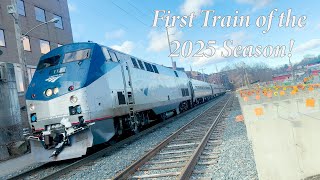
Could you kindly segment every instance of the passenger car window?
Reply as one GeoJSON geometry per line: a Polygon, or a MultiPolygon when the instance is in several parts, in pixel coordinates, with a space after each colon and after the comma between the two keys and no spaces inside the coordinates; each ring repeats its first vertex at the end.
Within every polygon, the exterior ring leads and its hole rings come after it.
{"type": "Polygon", "coordinates": [[[144,62],[144,63],[146,67],[147,71],[152,72],[154,72],[152,68],[151,64],[144,62]]]}
{"type": "Polygon", "coordinates": [[[156,66],[154,65],[152,65],[154,72],[159,74],[159,72],[156,66]]]}
{"type": "Polygon", "coordinates": [[[118,62],[118,59],[115,53],[111,51],[109,51],[111,58],[112,61],[114,62],[118,62]]]}
{"type": "Polygon", "coordinates": [[[138,60],[138,62],[140,66],[141,69],[144,70],[145,70],[144,66],[141,60],[138,60]]]}
{"type": "Polygon", "coordinates": [[[84,60],[90,58],[91,49],[85,49],[83,50],[76,51],[74,52],[66,53],[64,56],[63,63],[66,63],[76,61],[84,60]]]}
{"type": "Polygon", "coordinates": [[[174,71],[176,77],[179,77],[176,71],[174,71]]]}
{"type": "Polygon", "coordinates": [[[136,60],[133,58],[131,58],[132,64],[133,62],[134,67],[139,69],[139,67],[136,60]]]}
{"type": "Polygon", "coordinates": [[[111,59],[111,57],[109,53],[107,48],[103,47],[102,46],[102,51],[105,57],[105,58],[107,61],[111,59]]]}

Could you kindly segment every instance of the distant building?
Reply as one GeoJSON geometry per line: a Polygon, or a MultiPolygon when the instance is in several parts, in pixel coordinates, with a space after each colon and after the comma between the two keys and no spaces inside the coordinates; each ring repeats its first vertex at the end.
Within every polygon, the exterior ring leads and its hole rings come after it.
{"type": "MultiPolygon", "coordinates": [[[[73,41],[70,19],[67,0],[16,0],[17,4],[17,9],[19,16],[19,21],[22,33],[24,34],[36,26],[44,22],[46,22],[54,18],[60,19],[58,23],[51,23],[40,26],[29,33],[27,37],[23,39],[24,55],[26,56],[26,60],[29,79],[29,83],[34,73],[40,57],[53,49],[62,45],[72,43],[73,41]]],[[[23,74],[19,60],[13,18],[7,11],[7,6],[11,4],[11,0],[0,0],[0,50],[4,52],[0,57],[0,62],[9,62],[14,63],[14,69],[16,77],[18,91],[20,96],[19,98],[22,106],[24,105],[24,99],[23,95],[26,88],[23,83],[23,74]]]]}
{"type": "Polygon", "coordinates": [[[232,89],[232,84],[230,82],[229,78],[227,74],[221,74],[221,81],[225,88],[229,90],[230,89],[232,89]]]}
{"type": "Polygon", "coordinates": [[[291,80],[292,75],[289,73],[285,73],[283,74],[279,74],[273,75],[272,80],[275,81],[280,81],[281,82],[291,80]]]}

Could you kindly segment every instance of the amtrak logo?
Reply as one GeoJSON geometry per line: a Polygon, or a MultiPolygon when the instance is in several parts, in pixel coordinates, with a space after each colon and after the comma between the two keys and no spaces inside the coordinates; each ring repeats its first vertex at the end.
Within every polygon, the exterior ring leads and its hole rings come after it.
{"type": "Polygon", "coordinates": [[[59,79],[61,76],[62,78],[62,74],[58,75],[55,75],[51,76],[47,79],[45,81],[53,83],[59,79]]]}

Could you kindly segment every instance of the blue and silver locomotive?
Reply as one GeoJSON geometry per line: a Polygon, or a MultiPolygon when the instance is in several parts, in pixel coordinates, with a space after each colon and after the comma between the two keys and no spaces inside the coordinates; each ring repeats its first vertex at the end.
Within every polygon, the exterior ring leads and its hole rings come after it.
{"type": "Polygon", "coordinates": [[[217,85],[189,79],[185,72],[178,71],[146,61],[95,43],[74,43],[57,48],[42,56],[40,60],[33,78],[28,88],[26,95],[29,122],[32,129],[32,136],[29,137],[33,154],[38,161],[55,161],[79,157],[87,153],[87,148],[109,141],[113,137],[127,131],[135,133],[143,126],[149,123],[151,119],[163,119],[191,108],[197,104],[201,103],[226,92],[224,87],[217,85]]]}

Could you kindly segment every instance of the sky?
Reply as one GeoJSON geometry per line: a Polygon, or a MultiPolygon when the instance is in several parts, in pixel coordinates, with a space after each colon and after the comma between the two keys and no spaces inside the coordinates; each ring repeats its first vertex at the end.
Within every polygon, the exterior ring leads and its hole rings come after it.
{"type": "MultiPolygon", "coordinates": [[[[193,21],[193,27],[179,27],[179,19],[176,26],[168,28],[170,41],[178,41],[182,44],[178,51],[180,56],[172,59],[177,62],[177,67],[183,67],[187,70],[190,70],[190,66],[195,70],[199,71],[203,69],[205,73],[213,73],[227,65],[240,62],[244,62],[247,64],[253,64],[263,62],[273,67],[288,64],[288,56],[291,39],[295,41],[292,51],[291,61],[294,63],[301,61],[304,57],[320,56],[320,13],[317,0],[308,0],[302,1],[296,0],[286,1],[264,0],[231,0],[227,1],[219,0],[119,0],[68,0],[72,29],[75,42],[81,42],[92,41],[124,52],[148,61],[167,66],[171,66],[170,51],[167,38],[165,24],[160,18],[157,27],[152,27],[156,10],[170,10],[171,18],[175,15],[177,16],[190,15],[193,11],[196,16],[193,21]],[[221,52],[225,51],[222,44],[228,39],[233,40],[233,45],[228,45],[233,49],[239,45],[245,47],[250,45],[254,48],[260,45],[263,48],[269,45],[274,48],[278,45],[286,45],[286,56],[282,57],[253,57],[249,58],[239,57],[222,57],[221,52]],[[250,27],[221,27],[221,21],[217,21],[217,25],[213,28],[211,25],[213,15],[220,16],[250,16],[250,27]],[[200,44],[195,43],[199,40],[204,41],[204,50],[210,41],[217,41],[213,46],[216,52],[214,56],[210,57],[191,57],[200,49],[200,44]],[[296,27],[278,27],[280,13],[284,12],[286,16],[288,9],[292,9],[292,15],[296,16],[296,27]],[[187,57],[182,57],[182,46],[187,40],[193,44],[191,56],[187,57]],[[205,14],[200,10],[214,10],[209,19],[209,27],[205,28],[201,27],[204,21],[205,14]],[[270,30],[265,35],[262,31],[266,29],[269,21],[269,13],[276,8],[278,10],[274,13],[270,30]],[[266,25],[260,28],[256,26],[256,19],[260,16],[266,16],[266,25]],[[307,17],[300,29],[297,24],[297,19],[302,16],[307,17]]],[[[186,44],[184,53],[187,55],[190,43],[186,44]]],[[[171,43],[171,50],[174,51],[176,45],[171,43]]],[[[201,52],[209,52],[208,49],[201,52]]]]}

